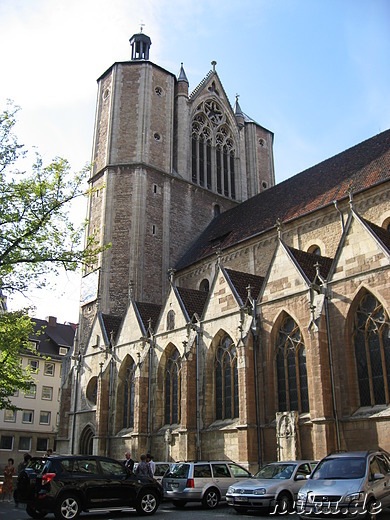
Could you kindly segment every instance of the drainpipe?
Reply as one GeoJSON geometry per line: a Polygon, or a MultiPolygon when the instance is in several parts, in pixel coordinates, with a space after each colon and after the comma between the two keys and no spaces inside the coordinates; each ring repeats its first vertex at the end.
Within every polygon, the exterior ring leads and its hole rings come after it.
{"type": "Polygon", "coordinates": [[[107,429],[106,452],[106,456],[109,457],[110,455],[110,428],[111,410],[112,406],[111,405],[112,401],[113,385],[113,367],[114,363],[112,355],[113,355],[113,346],[110,340],[111,354],[109,372],[109,393],[108,400],[107,423],[107,429]]]}
{"type": "Polygon", "coordinates": [[[257,330],[256,313],[257,309],[256,300],[252,299],[252,319],[251,328],[253,336],[253,349],[254,355],[253,359],[254,363],[254,372],[255,394],[255,401],[256,423],[257,435],[258,457],[258,465],[260,470],[262,464],[262,455],[261,432],[259,412],[259,400],[258,377],[257,354],[257,347],[259,344],[259,335],[257,330]]]}
{"type": "Polygon", "coordinates": [[[336,199],[335,201],[333,201],[335,208],[338,212],[340,216],[341,225],[342,229],[343,234],[344,232],[344,219],[343,214],[339,208],[338,209],[338,204],[336,199]]]}
{"type": "Polygon", "coordinates": [[[148,382],[148,401],[147,422],[147,440],[148,452],[151,452],[151,388],[152,366],[152,350],[153,340],[148,339],[150,340],[147,340],[149,344],[149,359],[148,382]]]}
{"type": "Polygon", "coordinates": [[[196,450],[197,460],[201,460],[200,457],[200,421],[199,398],[199,332],[197,332],[195,342],[196,340],[196,450]]]}

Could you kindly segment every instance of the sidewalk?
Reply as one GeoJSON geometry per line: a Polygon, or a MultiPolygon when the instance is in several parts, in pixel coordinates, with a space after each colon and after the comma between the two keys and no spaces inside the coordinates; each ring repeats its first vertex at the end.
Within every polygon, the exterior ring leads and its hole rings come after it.
{"type": "Polygon", "coordinates": [[[25,511],[25,506],[21,504],[16,508],[14,501],[10,502],[2,502],[0,499],[0,520],[25,520],[30,518],[25,511]]]}

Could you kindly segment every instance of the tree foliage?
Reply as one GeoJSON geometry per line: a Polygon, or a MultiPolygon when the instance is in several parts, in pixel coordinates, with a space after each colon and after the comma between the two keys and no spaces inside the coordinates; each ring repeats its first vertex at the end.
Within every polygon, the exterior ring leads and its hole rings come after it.
{"type": "Polygon", "coordinates": [[[29,367],[22,367],[19,357],[21,349],[30,350],[29,337],[33,331],[33,325],[27,314],[23,312],[8,312],[0,314],[0,408],[15,409],[11,399],[16,390],[28,391],[31,386],[33,379],[29,367]]]}
{"type": "MultiPolygon", "coordinates": [[[[19,168],[27,162],[27,152],[14,133],[18,108],[12,102],[8,102],[7,106],[0,114],[0,297],[18,292],[25,294],[33,288],[47,285],[48,273],[58,273],[61,269],[75,271],[80,265],[93,265],[99,252],[103,249],[91,235],[83,245],[83,238],[86,222],[78,226],[73,223],[69,214],[74,200],[87,194],[86,182],[89,169],[85,168],[81,173],[71,174],[69,163],[64,158],[56,157],[49,165],[44,165],[41,156],[36,152],[33,163],[24,171],[19,168]]],[[[27,389],[32,382],[31,373],[21,368],[18,359],[18,353],[21,348],[28,348],[28,336],[32,331],[32,324],[26,313],[10,313],[3,310],[0,304],[0,409],[12,407],[10,399],[16,389],[27,389]]]]}
{"type": "Polygon", "coordinates": [[[75,226],[69,216],[72,201],[86,194],[86,182],[88,167],[78,174],[71,174],[69,163],[65,159],[57,157],[49,164],[45,166],[39,154],[37,154],[29,172],[19,170],[14,167],[26,153],[23,146],[18,143],[13,131],[16,121],[17,108],[11,104],[0,115],[0,274],[1,288],[4,293],[25,292],[33,287],[41,287],[46,284],[48,272],[57,272],[62,268],[73,271],[82,264],[92,264],[100,250],[93,236],[89,238],[84,248],[82,242],[85,225],[75,226]]]}

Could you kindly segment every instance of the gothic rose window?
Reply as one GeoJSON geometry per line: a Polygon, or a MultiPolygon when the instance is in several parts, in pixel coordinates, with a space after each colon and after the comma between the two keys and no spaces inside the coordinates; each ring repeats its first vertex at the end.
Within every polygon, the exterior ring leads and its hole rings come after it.
{"type": "Polygon", "coordinates": [[[203,102],[198,105],[192,122],[192,181],[196,184],[234,199],[236,198],[235,177],[235,146],[232,132],[227,117],[219,103],[212,98],[203,102]]]}
{"type": "Polygon", "coordinates": [[[360,399],[360,406],[373,406],[379,404],[388,404],[390,400],[389,388],[390,384],[390,326],[389,317],[380,303],[372,294],[368,293],[363,296],[359,304],[354,318],[353,335],[360,399]]]}
{"type": "Polygon", "coordinates": [[[180,412],[181,390],[181,358],[177,349],[175,347],[174,351],[168,359],[165,374],[165,424],[176,424],[180,422],[180,412]]]}
{"type": "Polygon", "coordinates": [[[237,352],[234,344],[229,336],[225,336],[220,342],[216,350],[215,365],[215,379],[216,401],[216,420],[232,419],[239,416],[238,374],[237,363],[237,352]]]}
{"type": "Polygon", "coordinates": [[[307,378],[306,357],[306,353],[300,330],[298,326],[292,318],[288,316],[283,322],[278,332],[276,347],[276,363],[278,394],[278,411],[280,412],[297,410],[300,413],[309,412],[309,404],[307,378]]]}
{"type": "Polygon", "coordinates": [[[135,386],[135,371],[136,367],[134,362],[132,359],[129,365],[126,370],[126,374],[124,384],[124,399],[123,422],[123,428],[134,428],[134,408],[135,386]]]}

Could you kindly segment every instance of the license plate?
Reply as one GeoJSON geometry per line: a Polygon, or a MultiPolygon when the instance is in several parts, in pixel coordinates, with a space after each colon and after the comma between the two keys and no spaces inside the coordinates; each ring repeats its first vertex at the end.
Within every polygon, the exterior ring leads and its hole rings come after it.
{"type": "Polygon", "coordinates": [[[234,497],[234,501],[237,502],[246,502],[248,501],[248,497],[234,497]]]}
{"type": "Polygon", "coordinates": [[[177,489],[179,486],[179,484],[177,483],[171,483],[171,486],[173,489],[177,489]]]}

